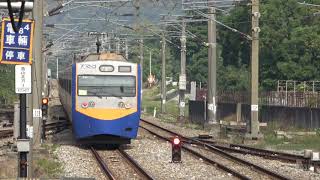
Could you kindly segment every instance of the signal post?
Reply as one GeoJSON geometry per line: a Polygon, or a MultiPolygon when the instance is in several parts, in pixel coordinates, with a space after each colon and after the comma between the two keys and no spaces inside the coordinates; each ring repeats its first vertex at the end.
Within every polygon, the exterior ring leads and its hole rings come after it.
{"type": "Polygon", "coordinates": [[[31,136],[32,129],[30,128],[27,129],[27,100],[26,96],[31,93],[32,89],[31,76],[32,50],[33,28],[33,21],[28,19],[20,19],[18,24],[12,15],[13,7],[9,6],[9,13],[12,18],[4,18],[2,22],[1,45],[0,64],[11,64],[15,65],[15,93],[19,94],[20,100],[20,115],[19,136],[17,140],[17,146],[19,161],[19,177],[26,178],[28,174],[28,167],[30,164],[28,161],[27,156],[31,149],[30,141],[29,137],[31,136]]]}
{"type": "Polygon", "coordinates": [[[259,31],[260,33],[259,22],[260,15],[259,8],[259,0],[252,0],[252,15],[251,13],[252,19],[252,41],[251,68],[251,118],[250,123],[248,127],[248,131],[250,131],[245,135],[249,139],[258,139],[263,137],[263,136],[260,132],[260,126],[258,118],[259,118],[259,107],[258,103],[259,99],[258,100],[259,94],[258,96],[259,84],[259,31]]]}
{"type": "Polygon", "coordinates": [[[172,162],[175,163],[181,163],[181,147],[182,149],[181,145],[182,146],[180,138],[177,136],[173,138],[172,143],[172,162]]]}
{"type": "Polygon", "coordinates": [[[182,23],[182,33],[180,41],[181,41],[181,70],[179,78],[179,120],[182,121],[184,120],[185,116],[185,100],[186,82],[186,23],[184,20],[182,23]]]}

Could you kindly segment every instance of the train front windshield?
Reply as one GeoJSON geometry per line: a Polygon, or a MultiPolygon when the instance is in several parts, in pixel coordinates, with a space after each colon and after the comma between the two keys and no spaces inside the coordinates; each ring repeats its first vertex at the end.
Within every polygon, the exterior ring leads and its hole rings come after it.
{"type": "Polygon", "coordinates": [[[122,76],[102,75],[79,75],[78,78],[78,96],[87,96],[108,97],[135,97],[136,95],[136,77],[134,76],[122,76]]]}

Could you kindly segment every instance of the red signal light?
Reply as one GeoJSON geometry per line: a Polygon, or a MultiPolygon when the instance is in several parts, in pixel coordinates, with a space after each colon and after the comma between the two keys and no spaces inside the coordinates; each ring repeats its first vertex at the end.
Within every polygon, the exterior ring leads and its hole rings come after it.
{"type": "Polygon", "coordinates": [[[42,104],[47,105],[49,101],[48,98],[42,98],[42,104]]]}
{"type": "Polygon", "coordinates": [[[176,137],[173,138],[172,145],[172,162],[177,163],[181,162],[181,151],[182,145],[181,147],[181,142],[180,138],[176,136],[176,137]]]}
{"type": "Polygon", "coordinates": [[[180,140],[178,137],[175,137],[173,140],[173,144],[175,145],[179,145],[181,141],[180,140]]]}

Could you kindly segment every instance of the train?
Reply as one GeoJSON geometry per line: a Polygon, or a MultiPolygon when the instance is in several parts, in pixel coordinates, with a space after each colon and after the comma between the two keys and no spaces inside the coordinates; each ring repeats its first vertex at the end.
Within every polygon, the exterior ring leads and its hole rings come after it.
{"type": "Polygon", "coordinates": [[[92,53],[73,61],[72,65],[64,70],[59,72],[59,94],[61,103],[68,117],[72,124],[73,132],[76,141],[83,144],[101,144],[118,146],[122,144],[130,144],[131,140],[136,138],[138,130],[141,112],[141,69],[140,64],[129,62],[122,56],[114,53],[92,53]]]}

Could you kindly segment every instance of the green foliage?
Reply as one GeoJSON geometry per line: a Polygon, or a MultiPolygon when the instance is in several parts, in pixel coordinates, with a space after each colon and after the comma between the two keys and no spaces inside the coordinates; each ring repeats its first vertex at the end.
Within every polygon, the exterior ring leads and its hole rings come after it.
{"type": "Polygon", "coordinates": [[[14,86],[14,65],[5,65],[1,64],[0,67],[0,103],[3,104],[12,104],[15,98],[16,98],[14,86]]]}
{"type": "Polygon", "coordinates": [[[47,177],[56,177],[60,175],[62,171],[62,167],[60,163],[50,159],[49,159],[44,158],[37,160],[37,165],[41,171],[45,173],[47,177]]]}
{"type": "MultiPolygon", "coordinates": [[[[315,80],[320,78],[320,63],[319,59],[320,55],[320,32],[319,17],[313,14],[319,11],[313,7],[298,4],[296,0],[268,0],[261,2],[260,35],[260,88],[266,90],[274,90],[276,85],[277,80],[315,80]]],[[[217,24],[218,54],[218,88],[221,90],[250,90],[250,69],[251,41],[247,39],[243,36],[217,24]]],[[[188,24],[187,29],[198,37],[196,38],[187,38],[187,76],[189,80],[206,83],[207,79],[208,65],[208,48],[203,46],[202,43],[207,41],[207,22],[196,23],[188,24]]],[[[246,34],[251,35],[251,6],[238,6],[230,10],[229,14],[217,14],[218,20],[229,26],[234,28],[246,34]]],[[[180,59],[180,51],[170,45],[171,49],[171,53],[174,57],[174,67],[179,67],[180,59]]],[[[316,4],[320,4],[320,0],[309,0],[308,2],[316,4]]],[[[171,40],[176,44],[180,44],[180,40],[176,38],[171,40]]],[[[179,74],[180,68],[175,68],[173,74],[179,74]]]]}

